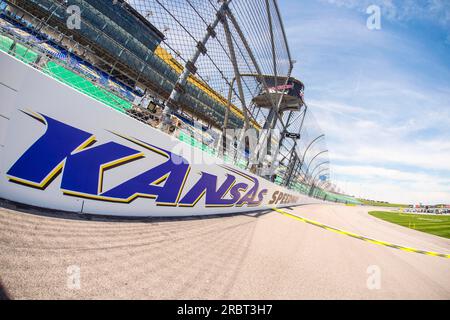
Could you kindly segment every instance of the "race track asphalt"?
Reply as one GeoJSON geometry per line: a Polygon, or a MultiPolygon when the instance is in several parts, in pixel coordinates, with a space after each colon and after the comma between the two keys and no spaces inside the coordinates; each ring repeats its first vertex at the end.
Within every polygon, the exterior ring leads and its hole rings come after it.
{"type": "MultiPolygon", "coordinates": [[[[202,219],[132,221],[78,218],[77,215],[58,212],[43,214],[37,209],[20,209],[4,204],[0,208],[0,296],[12,299],[450,299],[450,259],[408,252],[371,243],[311,225],[274,211],[264,213],[202,219]],[[79,290],[73,276],[78,267],[80,271],[79,290]]],[[[364,236],[413,248],[450,254],[450,240],[406,228],[380,220],[367,214],[370,208],[335,205],[307,205],[283,211],[364,236]]]]}

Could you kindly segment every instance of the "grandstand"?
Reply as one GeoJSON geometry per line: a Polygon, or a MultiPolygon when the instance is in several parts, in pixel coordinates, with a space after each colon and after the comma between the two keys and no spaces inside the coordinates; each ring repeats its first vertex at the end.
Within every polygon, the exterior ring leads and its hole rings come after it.
{"type": "Polygon", "coordinates": [[[227,24],[220,15],[220,2],[199,0],[195,1],[172,1],[164,4],[156,0],[143,1],[71,0],[22,0],[6,1],[0,0],[0,49],[41,70],[50,76],[120,112],[152,125],[159,116],[154,110],[170,107],[172,114],[181,121],[176,134],[178,139],[213,156],[220,157],[242,169],[251,169],[246,148],[240,153],[238,146],[232,146],[224,154],[216,147],[224,129],[230,128],[279,129],[282,138],[268,137],[279,145],[279,155],[268,162],[277,163],[275,175],[266,177],[278,184],[308,195],[333,202],[358,203],[356,199],[336,193],[326,187],[327,177],[321,181],[312,176],[312,168],[325,159],[316,156],[326,149],[324,142],[315,139],[322,134],[303,100],[304,84],[290,76],[293,66],[276,2],[270,0],[266,12],[270,17],[255,16],[256,21],[247,21],[250,2],[230,2],[229,7],[234,14],[227,24]],[[79,29],[70,29],[67,24],[71,4],[80,7],[83,18],[79,29]],[[262,45],[264,31],[270,27],[272,31],[272,46],[262,45]],[[224,28],[212,30],[210,22],[216,17],[223,22],[224,28]],[[190,55],[193,50],[199,50],[198,62],[192,63],[190,55]],[[206,45],[199,41],[205,33],[213,35],[206,45]],[[186,69],[190,69],[182,86],[179,81],[186,69]],[[281,94],[272,95],[274,88],[289,88],[289,90],[280,89],[281,94]],[[139,109],[144,99],[149,100],[144,110],[139,109]],[[195,120],[203,124],[200,130],[193,126],[195,120]],[[261,41],[256,43],[247,43],[246,38],[261,41]],[[175,91],[180,93],[178,99],[171,99],[175,91]],[[293,104],[292,96],[297,96],[299,102],[293,104]],[[252,22],[261,28],[251,28],[252,22]],[[181,15],[176,16],[174,6],[181,15]],[[287,99],[290,105],[282,103],[287,99]]]}
{"type": "MultiPolygon", "coordinates": [[[[132,87],[136,86],[149,88],[157,95],[167,99],[178,77],[181,67],[174,57],[159,45],[164,37],[162,33],[140,15],[124,1],[119,5],[112,5],[112,1],[69,1],[63,4],[58,1],[51,1],[33,0],[31,1],[15,1],[16,6],[39,20],[38,25],[45,19],[47,24],[63,30],[68,37],[72,37],[77,43],[85,47],[95,48],[95,54],[87,55],[86,58],[94,57],[91,62],[111,76],[122,81],[132,87]],[[71,30],[66,27],[67,14],[66,10],[69,5],[78,5],[84,10],[80,30],[71,30]]],[[[203,82],[192,76],[188,90],[193,92],[183,106],[206,122],[211,122],[219,127],[223,119],[225,106],[224,99],[220,97],[203,82]],[[193,104],[197,107],[192,109],[193,104]]],[[[235,107],[229,122],[237,127],[242,126],[242,114],[235,107]]]]}

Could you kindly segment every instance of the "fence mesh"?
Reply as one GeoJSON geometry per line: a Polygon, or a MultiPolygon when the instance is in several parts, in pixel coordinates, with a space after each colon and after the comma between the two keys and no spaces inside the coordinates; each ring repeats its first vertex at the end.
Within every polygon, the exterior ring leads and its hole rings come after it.
{"type": "Polygon", "coordinates": [[[176,103],[178,116],[184,120],[177,133],[178,139],[214,156],[219,156],[243,169],[252,169],[247,155],[235,148],[229,153],[223,154],[216,149],[224,127],[243,128],[247,116],[249,127],[260,131],[265,127],[273,127],[281,133],[279,138],[268,137],[279,144],[279,152],[272,161],[276,169],[273,179],[276,183],[310,195],[334,201],[352,201],[330,192],[328,157],[326,143],[321,130],[311,111],[304,107],[275,114],[276,122],[269,121],[270,109],[277,110],[281,100],[271,98],[269,108],[259,106],[254,99],[270,89],[263,75],[273,76],[276,86],[285,84],[289,79],[293,65],[276,0],[229,0],[225,16],[220,14],[225,1],[207,0],[114,0],[109,1],[79,0],[28,0],[0,1],[0,49],[41,70],[52,77],[97,100],[104,104],[150,125],[157,126],[159,114],[136,108],[145,98],[151,102],[146,105],[164,107],[177,82],[197,52],[193,70],[188,76],[183,93],[176,103]],[[68,28],[67,23],[73,4],[80,8],[81,22],[80,30],[68,28]],[[198,120],[205,126],[199,130],[190,124],[192,120],[198,120]],[[300,139],[284,137],[285,132],[300,134],[300,139]],[[217,26],[211,31],[214,20],[218,20],[217,26]],[[203,40],[209,35],[208,42],[203,40]]]}

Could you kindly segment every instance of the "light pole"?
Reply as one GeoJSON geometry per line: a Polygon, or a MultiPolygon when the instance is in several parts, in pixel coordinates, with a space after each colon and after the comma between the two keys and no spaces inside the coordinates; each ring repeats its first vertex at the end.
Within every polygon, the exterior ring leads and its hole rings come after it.
{"type": "Polygon", "coordinates": [[[301,163],[300,162],[300,167],[302,167],[305,159],[306,154],[312,145],[319,140],[324,137],[326,136],[323,134],[320,135],[311,141],[310,143],[305,150],[302,156],[301,163]]]}
{"type": "MultiPolygon", "coordinates": [[[[320,182],[319,182],[317,186],[323,193],[325,193],[324,201],[325,199],[326,201],[327,195],[327,189],[330,185],[329,181],[325,180],[320,182]]],[[[327,176],[328,180],[329,178],[329,173],[327,176]]]]}
{"type": "Polygon", "coordinates": [[[316,188],[316,180],[319,175],[320,177],[320,174],[328,170],[328,168],[323,168],[325,169],[320,170],[314,177],[311,181],[310,197],[313,194],[316,188]]]}
{"type": "MultiPolygon", "coordinates": [[[[327,188],[331,185],[329,181],[327,180],[322,181],[324,182],[319,183],[318,187],[323,189],[327,188]]],[[[329,176],[328,174],[328,178],[329,180],[329,176]]]]}
{"type": "Polygon", "coordinates": [[[329,168],[325,168],[321,170],[314,176],[314,177],[312,181],[312,184],[318,187],[319,186],[319,182],[317,181],[318,177],[320,179],[321,174],[327,171],[328,169],[329,168]]]}
{"type": "Polygon", "coordinates": [[[313,161],[319,156],[325,153],[329,152],[329,150],[324,150],[320,152],[315,155],[309,162],[307,168],[306,166],[305,176],[308,177],[309,169],[313,161]]]}
{"type": "Polygon", "coordinates": [[[315,171],[316,170],[323,165],[328,164],[330,164],[330,161],[326,160],[328,161],[325,161],[315,166],[314,168],[311,172],[310,176],[312,177],[315,171]]]}
{"type": "Polygon", "coordinates": [[[198,44],[193,54],[186,64],[182,72],[179,76],[176,83],[167,100],[164,107],[162,117],[161,128],[164,128],[170,124],[170,115],[177,109],[176,105],[185,91],[185,86],[190,75],[197,73],[196,63],[201,54],[206,54],[206,45],[210,38],[216,34],[214,30],[221,21],[227,21],[224,18],[227,13],[229,0],[224,0],[213,22],[207,28],[202,40],[198,44]]]}

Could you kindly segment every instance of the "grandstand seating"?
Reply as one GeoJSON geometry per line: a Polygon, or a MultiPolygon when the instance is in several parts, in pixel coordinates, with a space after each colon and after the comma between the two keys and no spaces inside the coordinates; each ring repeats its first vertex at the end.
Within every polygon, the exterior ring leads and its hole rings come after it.
{"type": "MultiPolygon", "coordinates": [[[[91,65],[85,61],[74,55],[69,53],[64,49],[53,43],[51,38],[48,35],[36,32],[32,27],[30,23],[22,18],[18,17],[13,17],[19,19],[22,25],[20,25],[13,21],[4,20],[8,18],[4,15],[0,15],[0,28],[7,32],[13,36],[36,46],[43,51],[66,63],[69,62],[73,68],[80,72],[86,74],[89,78],[94,78],[101,81],[104,86],[107,86],[114,91],[118,92],[124,99],[131,101],[135,100],[135,94],[132,89],[127,87],[116,80],[109,77],[109,75],[91,65]]],[[[33,62],[34,54],[32,52],[27,59],[29,63],[33,62]]],[[[4,42],[4,43],[9,49],[11,46],[4,42]]],[[[19,52],[23,48],[19,46],[19,52]]]]}
{"type": "MultiPolygon", "coordinates": [[[[32,34],[24,27],[7,21],[0,16],[0,50],[7,52],[26,63],[34,65],[37,63],[42,71],[56,79],[120,112],[125,113],[132,108],[132,102],[137,95],[134,91],[104,72],[94,67],[87,62],[55,44],[43,34],[32,34]],[[46,55],[54,58],[41,60],[38,57],[46,55]]],[[[220,123],[223,121],[223,103],[222,98],[197,79],[191,77],[190,84],[187,88],[189,94],[183,96],[182,102],[187,105],[196,105],[198,110],[215,119],[220,123]]],[[[218,137],[213,137],[206,133],[206,126],[200,130],[192,126],[193,122],[184,116],[179,117],[186,125],[185,130],[180,130],[178,134],[179,140],[212,156],[219,156],[217,150],[209,146],[209,142],[218,137]]],[[[167,79],[175,82],[179,71],[164,60],[168,58],[160,58],[156,55],[151,55],[155,62],[153,66],[165,75],[162,79],[161,86],[167,85],[170,91],[173,85],[167,79]]],[[[351,197],[334,193],[324,190],[316,189],[314,193],[314,197],[336,202],[359,204],[357,200],[351,197]]],[[[241,158],[237,161],[230,155],[220,155],[225,162],[233,164],[242,169],[247,168],[246,160],[241,158]]],[[[309,194],[310,186],[300,183],[295,183],[289,188],[304,194],[309,194]]],[[[274,182],[281,185],[283,180],[279,171],[274,182]]],[[[234,116],[235,124],[242,121],[234,109],[234,116]]],[[[30,26],[26,21],[22,21],[25,26],[30,26]]]]}
{"type": "MultiPolygon", "coordinates": [[[[92,83],[74,72],[54,62],[50,61],[43,67],[43,71],[47,73],[56,79],[65,83],[81,92],[86,94],[121,112],[125,112],[125,110],[131,108],[131,102],[126,101],[102,88],[96,86],[92,83]]],[[[14,40],[0,34],[0,50],[12,53],[15,57],[24,62],[30,64],[36,61],[39,55],[38,53],[16,42],[11,52],[11,48],[14,43],[14,40]]]]}
{"type": "MultiPolygon", "coordinates": [[[[43,68],[43,71],[54,78],[95,99],[104,103],[104,104],[113,108],[120,112],[124,113],[132,107],[131,102],[125,100],[111,92],[92,82],[71,70],[67,67],[52,61],[48,61],[43,68]]],[[[18,43],[6,36],[0,34],[0,50],[11,53],[21,60],[30,64],[36,61],[39,55],[38,53],[18,43]],[[14,50],[11,52],[11,48],[15,42],[14,50]]],[[[179,118],[193,129],[186,131],[179,131],[178,139],[183,142],[193,147],[201,150],[212,156],[218,156],[217,150],[202,142],[205,138],[201,133],[195,132],[189,120],[183,117],[179,118]]],[[[351,197],[337,194],[322,190],[317,189],[315,196],[328,201],[355,204],[360,204],[357,200],[351,197]]],[[[235,163],[234,158],[227,155],[222,159],[229,164],[233,164],[242,169],[246,169],[246,165],[245,160],[241,159],[235,163]]],[[[290,187],[296,191],[305,194],[309,193],[310,187],[301,183],[296,183],[290,187]]],[[[278,175],[275,180],[275,183],[282,185],[282,177],[278,175]]]]}
{"type": "Polygon", "coordinates": [[[121,112],[124,112],[132,107],[131,102],[125,100],[95,85],[81,76],[67,69],[62,66],[55,63],[56,62],[49,61],[44,68],[43,71],[49,74],[55,78],[88,95],[95,99],[100,101],[109,106],[121,112]]]}
{"type": "MultiPolygon", "coordinates": [[[[73,0],[72,2],[85,9],[80,30],[70,30],[71,34],[91,44],[91,46],[100,49],[122,65],[127,66],[128,70],[137,74],[142,82],[146,80],[154,85],[161,92],[170,93],[179,76],[179,70],[174,69],[168,61],[174,59],[171,55],[162,56],[155,53],[158,46],[164,36],[152,26],[146,26],[145,38],[142,31],[142,21],[136,21],[138,14],[133,14],[132,8],[127,5],[113,7],[116,12],[112,12],[110,6],[99,1],[89,0],[73,0]]],[[[200,81],[189,81],[185,87],[187,94],[182,97],[180,103],[198,116],[204,117],[218,126],[224,122],[225,104],[217,98],[217,94],[207,89],[200,81]]],[[[41,11],[46,11],[45,15],[57,20],[63,28],[67,17],[64,7],[58,6],[54,0],[28,0],[21,5],[41,11]]],[[[243,121],[241,112],[233,107],[229,117],[229,125],[233,127],[242,127],[243,121]]]]}
{"type": "Polygon", "coordinates": [[[6,36],[0,35],[0,50],[8,52],[12,45],[13,45],[14,41],[6,36]]]}

